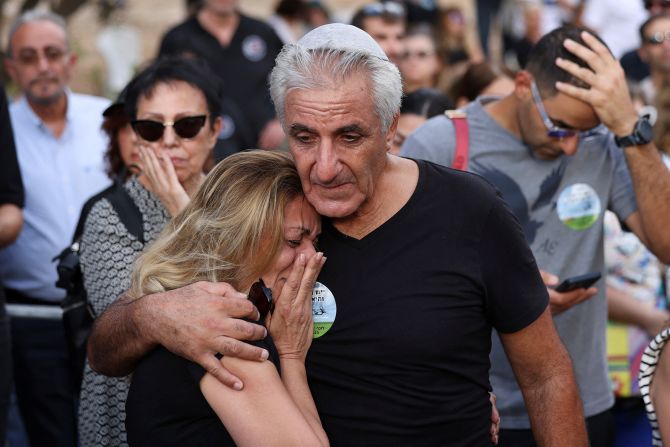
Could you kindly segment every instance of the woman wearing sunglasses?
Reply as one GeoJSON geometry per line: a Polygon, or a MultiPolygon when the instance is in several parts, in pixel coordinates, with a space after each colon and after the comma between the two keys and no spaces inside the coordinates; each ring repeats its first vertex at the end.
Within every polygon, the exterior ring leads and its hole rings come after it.
{"type": "MultiPolygon", "coordinates": [[[[122,182],[128,198],[141,214],[142,241],[126,228],[116,209],[107,198],[102,198],[93,205],[85,221],[80,250],[80,259],[84,283],[94,315],[99,315],[119,296],[128,289],[133,261],[146,245],[154,240],[172,216],[183,209],[204,179],[203,166],[216,141],[220,125],[219,112],[221,94],[217,79],[202,65],[194,61],[172,59],[156,62],[140,73],[127,87],[122,101],[109,108],[105,130],[110,132],[110,144],[116,148],[115,156],[108,159],[113,170],[124,164],[135,174],[122,182]]],[[[85,446],[126,446],[125,417],[125,403],[129,382],[128,378],[111,378],[97,374],[86,364],[82,386],[79,419],[80,445],[85,446]]]]}
{"type": "Polygon", "coordinates": [[[232,155],[216,165],[185,210],[170,222],[154,244],[138,258],[132,278],[130,296],[138,298],[151,293],[179,288],[197,281],[227,282],[237,290],[246,291],[254,302],[270,335],[258,343],[270,353],[269,361],[259,362],[222,357],[221,364],[244,381],[245,387],[240,392],[230,389],[197,365],[173,354],[161,347],[149,354],[135,370],[126,406],[128,439],[131,446],[172,445],[224,446],[231,445],[316,446],[328,444],[306,381],[304,360],[312,339],[311,294],[314,281],[325,260],[322,253],[316,253],[314,246],[320,230],[319,216],[303,195],[299,177],[289,154],[263,151],[249,151],[232,155]],[[303,316],[303,324],[289,326],[288,332],[282,330],[284,318],[293,313],[303,316]],[[298,298],[291,298],[299,285],[298,298]]]}

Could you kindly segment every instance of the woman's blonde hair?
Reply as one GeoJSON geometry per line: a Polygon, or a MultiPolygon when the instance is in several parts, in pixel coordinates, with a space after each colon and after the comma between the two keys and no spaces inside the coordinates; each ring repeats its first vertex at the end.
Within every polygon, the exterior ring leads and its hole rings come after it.
{"type": "Polygon", "coordinates": [[[137,259],[133,273],[130,294],[135,298],[151,293],[174,289],[202,280],[227,282],[237,288],[254,280],[265,270],[278,253],[284,238],[285,207],[289,201],[302,194],[301,183],[292,158],[286,153],[253,150],[232,155],[219,163],[210,173],[187,207],[168,224],[154,243],[137,259]]]}

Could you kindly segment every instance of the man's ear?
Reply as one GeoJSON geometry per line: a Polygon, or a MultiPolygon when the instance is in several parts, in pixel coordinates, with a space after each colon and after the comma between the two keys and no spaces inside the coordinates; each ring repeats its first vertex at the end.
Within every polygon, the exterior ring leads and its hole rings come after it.
{"type": "Polygon", "coordinates": [[[394,117],[394,118],[390,126],[386,136],[386,141],[387,149],[390,148],[394,139],[395,133],[396,133],[399,119],[399,113],[397,113],[394,117]]]}
{"type": "Polygon", "coordinates": [[[17,72],[16,74],[15,61],[7,57],[5,57],[3,61],[3,66],[5,71],[14,82],[16,82],[17,72]]]}
{"type": "Polygon", "coordinates": [[[68,60],[67,59],[67,64],[71,70],[74,69],[78,61],[78,57],[76,53],[70,51],[67,56],[68,60]]]}
{"type": "Polygon", "coordinates": [[[533,77],[527,70],[521,70],[517,72],[514,78],[514,90],[513,94],[519,99],[526,99],[531,93],[531,84],[533,81],[533,77]]]}

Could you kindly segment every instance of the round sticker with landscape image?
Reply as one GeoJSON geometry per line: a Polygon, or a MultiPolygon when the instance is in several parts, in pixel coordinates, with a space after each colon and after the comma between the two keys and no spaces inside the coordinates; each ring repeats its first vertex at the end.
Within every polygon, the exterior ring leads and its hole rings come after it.
{"type": "Polygon", "coordinates": [[[319,282],[316,282],[313,289],[312,301],[313,323],[314,324],[313,335],[315,339],[325,334],[332,326],[336,316],[337,308],[334,296],[330,290],[326,286],[319,282]]]}
{"type": "Polygon", "coordinates": [[[602,209],[600,199],[595,191],[590,185],[582,183],[578,183],[566,187],[559,195],[556,207],[559,219],[568,227],[574,230],[584,230],[590,228],[598,219],[602,209]]]}

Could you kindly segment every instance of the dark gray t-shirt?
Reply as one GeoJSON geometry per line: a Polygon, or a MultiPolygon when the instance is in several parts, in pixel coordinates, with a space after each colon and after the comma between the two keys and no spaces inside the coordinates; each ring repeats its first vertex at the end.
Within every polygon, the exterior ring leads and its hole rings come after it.
{"type": "MultiPolygon", "coordinates": [[[[469,170],[485,177],[500,189],[522,226],[540,269],[553,273],[560,278],[603,270],[603,216],[605,209],[611,209],[622,221],[637,209],[631,178],[621,150],[614,143],[612,134],[605,131],[597,137],[581,142],[575,155],[546,160],[535,158],[526,145],[492,119],[478,100],[465,107],[469,129],[469,170]]],[[[553,318],[560,336],[572,358],[586,416],[598,414],[612,406],[613,396],[608,382],[605,340],[607,309],[604,284],[598,282],[598,295],[553,318]]],[[[491,356],[491,381],[496,394],[504,428],[529,428],[530,424],[521,393],[498,337],[494,334],[491,356]]],[[[454,125],[444,116],[436,116],[407,138],[400,155],[432,161],[447,166],[451,165],[455,144],[454,125]]]]}

